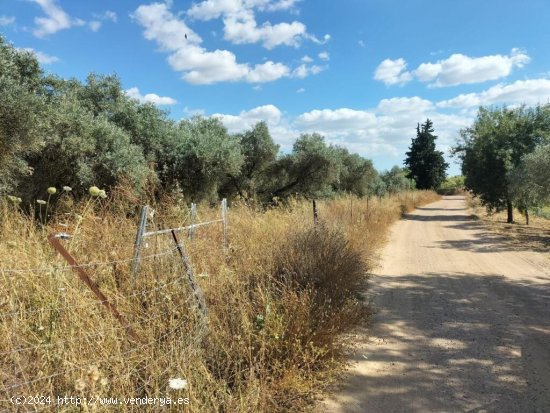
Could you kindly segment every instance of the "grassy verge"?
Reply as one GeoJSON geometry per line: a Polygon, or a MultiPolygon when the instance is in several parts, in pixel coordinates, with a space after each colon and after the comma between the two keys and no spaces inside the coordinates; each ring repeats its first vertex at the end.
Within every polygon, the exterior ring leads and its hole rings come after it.
{"type": "MultiPolygon", "coordinates": [[[[136,201],[124,192],[110,194],[110,198],[74,204],[68,198],[59,204],[55,215],[44,228],[24,215],[12,204],[0,203],[0,278],[3,286],[0,301],[0,378],[1,400],[20,395],[62,396],[126,398],[187,398],[190,404],[164,407],[163,411],[214,412],[275,412],[308,410],[314,397],[343,366],[343,334],[365,318],[367,312],[359,296],[390,224],[414,207],[438,199],[435,193],[418,191],[370,201],[347,197],[319,203],[320,226],[313,228],[311,205],[301,200],[270,210],[232,203],[229,215],[230,248],[224,251],[220,225],[199,228],[194,242],[184,241],[209,311],[207,319],[201,318],[179,258],[168,235],[148,239],[143,251],[143,261],[136,279],[131,278],[129,267],[137,221],[136,201]],[[64,243],[80,263],[101,262],[86,269],[102,291],[127,319],[141,340],[135,343],[72,271],[61,268],[66,265],[46,241],[47,234],[61,231],[76,235],[64,243]],[[168,382],[176,377],[188,381],[184,389],[171,389],[168,382]],[[22,272],[10,272],[5,269],[30,269],[22,272]]],[[[188,221],[189,211],[178,199],[167,199],[156,205],[149,228],[177,226],[188,221]]],[[[160,400],[153,406],[107,406],[41,405],[42,411],[158,411],[160,400]]],[[[199,206],[200,221],[219,218],[219,209],[199,206]]],[[[18,407],[4,401],[1,410],[18,411],[18,407]]]]}
{"type": "Polygon", "coordinates": [[[542,216],[538,216],[532,213],[530,217],[530,225],[526,225],[524,216],[518,210],[514,209],[514,224],[507,224],[507,211],[503,211],[496,213],[488,213],[477,198],[467,195],[468,205],[472,211],[472,214],[484,224],[491,231],[503,236],[509,242],[515,245],[520,249],[530,250],[548,253],[550,252],[550,220],[542,216]]]}

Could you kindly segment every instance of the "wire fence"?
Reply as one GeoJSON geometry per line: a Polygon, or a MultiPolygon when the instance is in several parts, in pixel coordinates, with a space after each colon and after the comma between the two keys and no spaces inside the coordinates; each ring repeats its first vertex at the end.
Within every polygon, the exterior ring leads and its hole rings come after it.
{"type": "MultiPolygon", "coordinates": [[[[33,273],[49,273],[53,271],[69,271],[75,268],[89,268],[133,262],[134,258],[127,258],[118,260],[90,262],[89,263],[79,264],[76,266],[62,266],[44,267],[24,269],[16,268],[17,269],[5,268],[0,268],[0,274],[10,274],[33,273]]],[[[140,260],[146,260],[164,256],[172,254],[175,251],[177,251],[177,247],[173,247],[157,253],[144,256],[142,256],[140,260]]]]}
{"type": "MultiPolygon", "coordinates": [[[[141,252],[143,238],[172,233],[174,245],[155,253],[138,256],[138,261],[143,264],[150,262],[154,267],[157,262],[152,261],[161,258],[171,260],[163,264],[163,270],[168,265],[176,274],[163,274],[164,280],[142,280],[142,289],[135,290],[136,284],[134,279],[132,290],[126,295],[117,290],[111,291],[113,303],[121,304],[128,310],[131,321],[112,326],[96,326],[92,332],[74,332],[70,325],[72,317],[81,317],[73,320],[80,326],[91,320],[101,319],[108,324],[107,314],[101,305],[107,301],[106,296],[99,297],[95,290],[88,285],[97,297],[84,290],[88,294],[85,300],[81,290],[75,291],[83,302],[73,303],[55,303],[55,299],[44,305],[34,308],[32,300],[20,301],[15,294],[15,300],[0,302],[0,307],[12,306],[9,311],[0,313],[0,326],[7,332],[15,326],[28,333],[28,326],[20,326],[21,321],[40,324],[40,319],[48,318],[48,314],[65,314],[64,322],[68,325],[55,327],[60,335],[45,341],[39,334],[26,334],[24,338],[13,335],[0,341],[5,344],[0,349],[0,381],[0,391],[8,398],[0,401],[9,402],[10,394],[17,390],[24,389],[31,391],[37,383],[49,383],[44,388],[55,386],[54,380],[61,376],[68,377],[90,366],[68,366],[63,363],[50,374],[33,373],[29,367],[20,363],[20,357],[42,357],[48,360],[51,349],[88,346],[103,340],[127,340],[129,329],[140,328],[146,338],[133,343],[129,350],[112,352],[105,357],[95,359],[94,363],[109,365],[112,360],[125,360],[134,354],[142,353],[145,364],[153,362],[161,363],[158,356],[153,359],[146,349],[161,347],[168,337],[177,332],[188,319],[184,317],[174,322],[172,314],[164,312],[170,306],[193,303],[193,291],[196,305],[201,312],[201,321],[188,326],[186,353],[197,355],[201,348],[201,344],[208,331],[207,314],[194,277],[194,272],[184,244],[179,242],[175,233],[188,230],[191,242],[196,235],[196,228],[222,222],[224,239],[223,246],[227,246],[227,200],[222,202],[222,219],[196,223],[196,204],[191,208],[191,225],[146,232],[146,225],[142,225],[150,216],[146,207],[142,213],[136,241],[141,252]],[[168,327],[174,324],[171,328],[158,334],[159,325],[168,327]],[[155,298],[144,302],[140,297],[155,298]],[[178,298],[173,304],[169,304],[173,297],[178,298]],[[100,313],[91,312],[95,307],[100,313]]],[[[122,264],[132,264],[131,269],[136,261],[136,254],[129,258],[79,263],[69,260],[61,253],[70,265],[55,265],[30,268],[0,268],[0,280],[4,279],[6,287],[21,280],[20,275],[37,277],[58,272],[75,271],[81,273],[86,270],[122,264]]],[[[35,412],[53,407],[47,406],[41,409],[35,405],[35,412]]],[[[98,346],[97,352],[105,351],[98,346]]],[[[9,299],[10,289],[6,289],[9,299]]],[[[170,357],[166,354],[160,357],[170,357]]]]}

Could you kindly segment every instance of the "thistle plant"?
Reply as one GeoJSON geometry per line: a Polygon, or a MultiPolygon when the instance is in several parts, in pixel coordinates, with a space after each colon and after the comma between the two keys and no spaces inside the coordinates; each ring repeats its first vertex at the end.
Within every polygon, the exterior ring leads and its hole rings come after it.
{"type": "Polygon", "coordinates": [[[56,194],[57,191],[55,187],[48,187],[47,189],[48,197],[46,205],[45,217],[45,221],[47,221],[48,217],[48,209],[50,204],[51,196],[55,194],[56,194]]]}
{"type": "Polygon", "coordinates": [[[39,211],[40,221],[44,227],[44,221],[42,213],[42,205],[46,205],[47,203],[47,202],[41,199],[39,199],[35,201],[37,202],[35,203],[39,204],[39,211]]]}

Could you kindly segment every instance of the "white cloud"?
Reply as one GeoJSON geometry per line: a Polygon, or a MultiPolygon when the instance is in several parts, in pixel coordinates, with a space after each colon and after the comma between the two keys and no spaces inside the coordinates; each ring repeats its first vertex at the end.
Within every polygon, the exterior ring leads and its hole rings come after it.
{"type": "Polygon", "coordinates": [[[300,88],[296,90],[296,93],[303,93],[307,90],[304,88],[300,88]]]}
{"type": "Polygon", "coordinates": [[[330,56],[328,52],[325,51],[318,54],[318,57],[322,60],[326,61],[330,60],[330,56]]]}
{"type": "Polygon", "coordinates": [[[340,108],[335,110],[329,109],[315,110],[302,114],[297,118],[296,123],[300,128],[309,131],[317,131],[326,135],[337,134],[343,134],[348,135],[352,130],[356,133],[361,130],[365,130],[374,126],[376,122],[376,117],[374,113],[368,111],[349,109],[351,108],[340,108]]]}
{"type": "Polygon", "coordinates": [[[280,0],[276,1],[272,0],[205,0],[198,3],[194,3],[187,13],[189,16],[199,20],[210,20],[222,17],[224,15],[236,13],[246,9],[252,9],[256,8],[262,11],[273,11],[288,10],[293,8],[299,0],[280,0]]]}
{"type": "Polygon", "coordinates": [[[412,80],[413,76],[422,82],[430,82],[430,86],[441,87],[484,82],[509,76],[515,66],[519,68],[530,62],[530,56],[518,49],[512,49],[509,55],[493,55],[478,57],[471,57],[461,54],[453,54],[449,58],[433,62],[422,63],[412,72],[407,71],[407,62],[402,58],[394,60],[386,59],[376,68],[375,79],[383,82],[387,85],[402,84],[412,80]]]}
{"type": "Polygon", "coordinates": [[[164,51],[175,51],[186,48],[192,45],[199,45],[203,40],[192,30],[188,27],[184,21],[179,19],[170,12],[167,4],[163,3],[152,3],[152,4],[139,6],[132,16],[139,24],[145,28],[144,35],[146,39],[156,41],[164,51]]]}
{"type": "Polygon", "coordinates": [[[173,105],[177,103],[177,101],[170,97],[162,97],[156,94],[152,93],[146,94],[147,95],[142,95],[137,87],[133,87],[125,91],[125,94],[130,98],[139,100],[142,103],[151,103],[157,105],[173,105]]]}
{"type": "Polygon", "coordinates": [[[423,63],[414,71],[414,75],[422,82],[427,82],[433,80],[438,76],[442,69],[441,64],[437,63],[423,63]]]}
{"type": "Polygon", "coordinates": [[[461,54],[453,54],[449,58],[432,63],[422,63],[413,73],[420,81],[427,82],[434,82],[433,86],[453,86],[462,84],[475,83],[498,79],[509,75],[514,67],[522,67],[530,61],[530,57],[525,53],[517,49],[513,49],[509,55],[493,55],[478,57],[471,57],[461,54]]]}
{"type": "Polygon", "coordinates": [[[108,10],[103,14],[103,19],[106,20],[113,21],[111,22],[116,23],[118,19],[116,12],[108,10]]]}
{"type": "Polygon", "coordinates": [[[101,28],[102,24],[100,21],[90,21],[88,24],[90,29],[94,32],[98,31],[101,28]]]}
{"type": "Polygon", "coordinates": [[[281,111],[276,106],[269,104],[271,105],[266,105],[257,107],[248,111],[242,111],[237,115],[221,114],[217,113],[212,116],[220,119],[227,128],[230,133],[236,133],[253,127],[257,122],[264,121],[271,127],[276,126],[280,123],[282,116],[281,111]]]}
{"type": "Polygon", "coordinates": [[[366,156],[403,156],[414,134],[414,129],[417,123],[429,118],[433,121],[439,138],[438,145],[442,150],[447,150],[455,139],[459,129],[463,128],[471,123],[471,118],[466,116],[448,115],[437,112],[435,105],[430,101],[417,97],[410,98],[394,98],[381,100],[376,108],[368,110],[360,110],[348,108],[314,110],[298,116],[293,126],[301,131],[312,132],[320,132],[331,142],[341,145],[366,156]]]}
{"type": "Polygon", "coordinates": [[[458,173],[455,159],[449,157],[449,150],[456,140],[460,129],[470,126],[476,115],[471,111],[461,114],[448,114],[440,112],[435,104],[428,100],[416,96],[414,97],[398,97],[381,100],[375,107],[366,109],[341,107],[337,108],[319,108],[292,117],[283,113],[275,105],[266,105],[236,114],[215,114],[228,128],[231,133],[237,133],[251,128],[260,120],[266,121],[274,141],[286,152],[290,151],[295,140],[303,133],[320,132],[329,144],[335,144],[373,160],[378,168],[389,168],[393,165],[401,165],[413,137],[416,135],[416,125],[423,122],[429,117],[434,123],[438,149],[443,151],[452,167],[452,173],[458,173]]]}
{"type": "Polygon", "coordinates": [[[295,78],[299,78],[301,79],[307,77],[311,75],[315,75],[321,72],[327,68],[325,67],[314,65],[309,66],[306,64],[301,64],[301,65],[294,69],[292,72],[291,76],[295,78]]]}
{"type": "Polygon", "coordinates": [[[183,110],[183,112],[188,116],[186,117],[199,116],[204,116],[205,114],[205,110],[200,108],[192,109],[186,106],[183,110]]]}
{"type": "Polygon", "coordinates": [[[229,41],[235,44],[248,44],[261,42],[266,49],[272,49],[277,46],[284,45],[297,47],[306,33],[306,27],[303,23],[296,21],[289,23],[285,22],[273,25],[269,22],[264,23],[262,26],[258,27],[254,14],[251,10],[243,10],[239,12],[227,15],[224,19],[224,38],[229,41]]]}
{"type": "Polygon", "coordinates": [[[395,115],[404,116],[411,115],[416,116],[419,114],[431,111],[435,107],[431,101],[415,96],[410,98],[404,97],[399,97],[387,99],[382,99],[377,106],[377,112],[386,115],[395,115]]]}
{"type": "Polygon", "coordinates": [[[220,17],[225,14],[236,13],[242,9],[242,1],[238,0],[206,0],[198,3],[194,3],[192,7],[187,12],[189,16],[199,20],[203,20],[205,21],[219,18],[220,17]]]}
{"type": "Polygon", "coordinates": [[[37,51],[31,48],[24,48],[20,50],[24,50],[33,53],[39,63],[46,65],[58,62],[60,60],[58,57],[50,55],[47,54],[39,51],[37,51]]]}
{"type": "Polygon", "coordinates": [[[95,14],[92,16],[96,19],[88,22],[88,26],[93,32],[97,32],[102,26],[103,22],[107,21],[115,23],[117,22],[118,18],[117,14],[113,11],[108,10],[101,14],[95,14]]]}
{"type": "Polygon", "coordinates": [[[529,80],[520,80],[510,84],[499,84],[479,93],[461,94],[454,98],[438,102],[437,106],[443,108],[469,108],[483,105],[500,104],[516,105],[520,104],[535,105],[539,103],[544,104],[550,102],[550,79],[531,79],[529,80]]]}
{"type": "Polygon", "coordinates": [[[262,64],[259,64],[254,67],[254,69],[250,70],[246,77],[246,80],[251,83],[261,83],[270,82],[289,75],[290,69],[285,65],[281,63],[276,63],[269,61],[262,64]]]}
{"type": "Polygon", "coordinates": [[[0,26],[7,26],[15,23],[16,18],[13,16],[0,15],[0,26]]]}
{"type": "Polygon", "coordinates": [[[365,42],[362,40],[360,40],[359,39],[358,44],[360,47],[365,48],[366,46],[365,42]]]}
{"type": "MultiPolygon", "coordinates": [[[[290,23],[284,22],[276,24],[267,21],[258,26],[256,19],[255,10],[268,11],[288,10],[294,8],[296,0],[205,0],[194,4],[186,13],[191,17],[198,20],[209,20],[223,18],[224,26],[224,38],[235,44],[242,44],[261,43],[265,48],[270,49],[282,45],[297,47],[304,38],[319,43],[323,42],[307,32],[306,26],[302,22],[294,21],[290,23]]],[[[330,39],[330,35],[325,35],[325,42],[330,39]]]]}
{"type": "Polygon", "coordinates": [[[404,84],[408,82],[412,79],[412,75],[406,70],[407,66],[406,61],[402,58],[395,60],[387,59],[380,63],[375,72],[374,79],[384,82],[387,85],[404,84]]]}
{"type": "Polygon", "coordinates": [[[286,150],[290,149],[294,140],[302,133],[318,132],[325,136],[328,142],[340,145],[368,157],[393,158],[392,162],[401,164],[404,154],[410,144],[411,139],[415,134],[415,126],[429,117],[435,125],[439,148],[446,151],[454,141],[459,129],[466,127],[472,122],[472,116],[449,115],[438,112],[436,107],[431,101],[417,97],[402,97],[382,100],[375,108],[369,109],[338,108],[334,109],[316,109],[301,114],[294,118],[285,117],[278,108],[272,105],[267,105],[241,112],[237,115],[219,114],[212,115],[221,119],[232,134],[251,128],[256,122],[263,120],[267,122],[274,140],[286,150]]]}
{"type": "Polygon", "coordinates": [[[286,10],[293,9],[295,6],[297,2],[302,1],[300,0],[279,0],[277,1],[272,1],[267,3],[269,3],[266,8],[267,11],[273,11],[286,10]]]}
{"type": "Polygon", "coordinates": [[[174,70],[183,72],[183,79],[192,84],[211,84],[219,82],[226,82],[245,81],[251,83],[264,83],[291,76],[302,77],[317,73],[323,69],[319,67],[303,65],[293,71],[285,64],[270,61],[252,66],[247,63],[239,63],[234,53],[227,50],[219,50],[209,51],[200,45],[203,40],[185,22],[178,18],[168,9],[168,5],[164,3],[154,3],[149,5],[142,5],[134,12],[133,17],[144,29],[144,38],[158,42],[162,50],[169,53],[168,62],[174,70]]]}
{"type": "Polygon", "coordinates": [[[312,63],[314,61],[310,56],[306,55],[301,58],[301,60],[302,62],[307,63],[312,63]]]}
{"type": "Polygon", "coordinates": [[[36,17],[34,21],[37,27],[33,30],[33,34],[37,37],[41,38],[57,32],[64,29],[68,29],[74,26],[82,26],[85,24],[84,20],[71,18],[56,2],[56,0],[31,0],[39,5],[46,16],[47,17],[36,17]]]}
{"type": "Polygon", "coordinates": [[[325,44],[331,40],[331,36],[330,34],[326,34],[324,35],[322,40],[313,35],[309,34],[305,34],[304,37],[309,40],[312,41],[317,44],[321,45],[325,44]]]}

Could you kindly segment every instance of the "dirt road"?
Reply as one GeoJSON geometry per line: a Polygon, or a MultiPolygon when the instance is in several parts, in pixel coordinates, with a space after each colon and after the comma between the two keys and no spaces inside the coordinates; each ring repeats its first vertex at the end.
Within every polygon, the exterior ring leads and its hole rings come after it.
{"type": "Polygon", "coordinates": [[[331,412],[393,413],[399,412],[550,412],[550,261],[540,252],[530,251],[528,247],[512,246],[499,236],[486,231],[480,223],[471,220],[462,197],[446,197],[442,200],[416,210],[395,225],[383,254],[381,266],[372,277],[370,294],[377,311],[372,327],[357,337],[362,343],[353,358],[354,364],[342,385],[324,405],[324,411],[331,412]]]}

